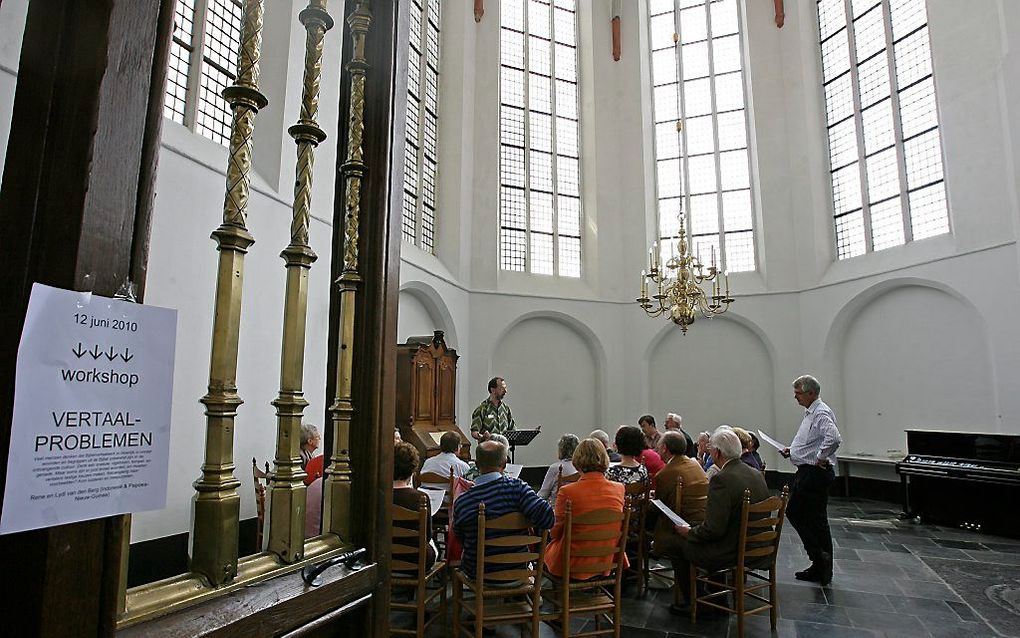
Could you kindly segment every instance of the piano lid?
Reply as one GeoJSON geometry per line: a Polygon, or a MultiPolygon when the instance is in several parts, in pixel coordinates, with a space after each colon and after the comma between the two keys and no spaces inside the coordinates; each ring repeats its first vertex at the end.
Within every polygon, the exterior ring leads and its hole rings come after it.
{"type": "Polygon", "coordinates": [[[907,430],[907,454],[954,459],[965,459],[974,461],[1020,467],[1020,434],[1002,434],[921,430],[907,430]]]}

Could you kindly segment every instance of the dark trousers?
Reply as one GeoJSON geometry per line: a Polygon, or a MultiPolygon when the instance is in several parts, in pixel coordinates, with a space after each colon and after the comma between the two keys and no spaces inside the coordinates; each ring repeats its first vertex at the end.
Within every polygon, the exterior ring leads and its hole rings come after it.
{"type": "Polygon", "coordinates": [[[821,552],[829,553],[830,559],[833,552],[832,540],[827,515],[828,490],[835,477],[834,470],[830,467],[824,469],[816,465],[800,465],[792,481],[790,497],[786,510],[786,518],[793,526],[801,538],[807,554],[813,564],[821,564],[821,552]]]}

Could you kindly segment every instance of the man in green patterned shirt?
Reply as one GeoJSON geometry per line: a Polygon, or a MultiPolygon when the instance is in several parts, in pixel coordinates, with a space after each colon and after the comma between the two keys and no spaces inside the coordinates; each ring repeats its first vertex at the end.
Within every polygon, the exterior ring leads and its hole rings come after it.
{"type": "Polygon", "coordinates": [[[480,404],[472,413],[471,434],[474,439],[481,441],[488,439],[490,434],[502,434],[515,429],[515,422],[510,407],[502,401],[507,392],[506,381],[501,377],[495,377],[488,382],[489,397],[480,404]]]}

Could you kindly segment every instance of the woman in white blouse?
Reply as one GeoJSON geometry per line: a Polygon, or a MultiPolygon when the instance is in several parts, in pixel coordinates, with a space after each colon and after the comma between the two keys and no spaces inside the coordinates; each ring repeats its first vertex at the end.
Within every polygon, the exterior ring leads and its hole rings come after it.
{"type": "Polygon", "coordinates": [[[542,498],[551,503],[555,503],[557,492],[559,488],[558,481],[560,474],[565,477],[575,474],[576,470],[571,460],[574,452],[580,442],[578,437],[573,434],[564,434],[560,439],[557,446],[559,460],[550,465],[538,494],[542,498]]]}

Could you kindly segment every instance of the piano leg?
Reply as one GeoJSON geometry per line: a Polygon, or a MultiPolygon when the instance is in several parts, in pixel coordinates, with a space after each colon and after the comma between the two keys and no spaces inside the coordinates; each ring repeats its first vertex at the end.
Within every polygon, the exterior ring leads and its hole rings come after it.
{"type": "Polygon", "coordinates": [[[906,520],[912,518],[909,494],[908,476],[901,474],[900,476],[902,489],[903,511],[900,515],[900,519],[906,520]]]}

